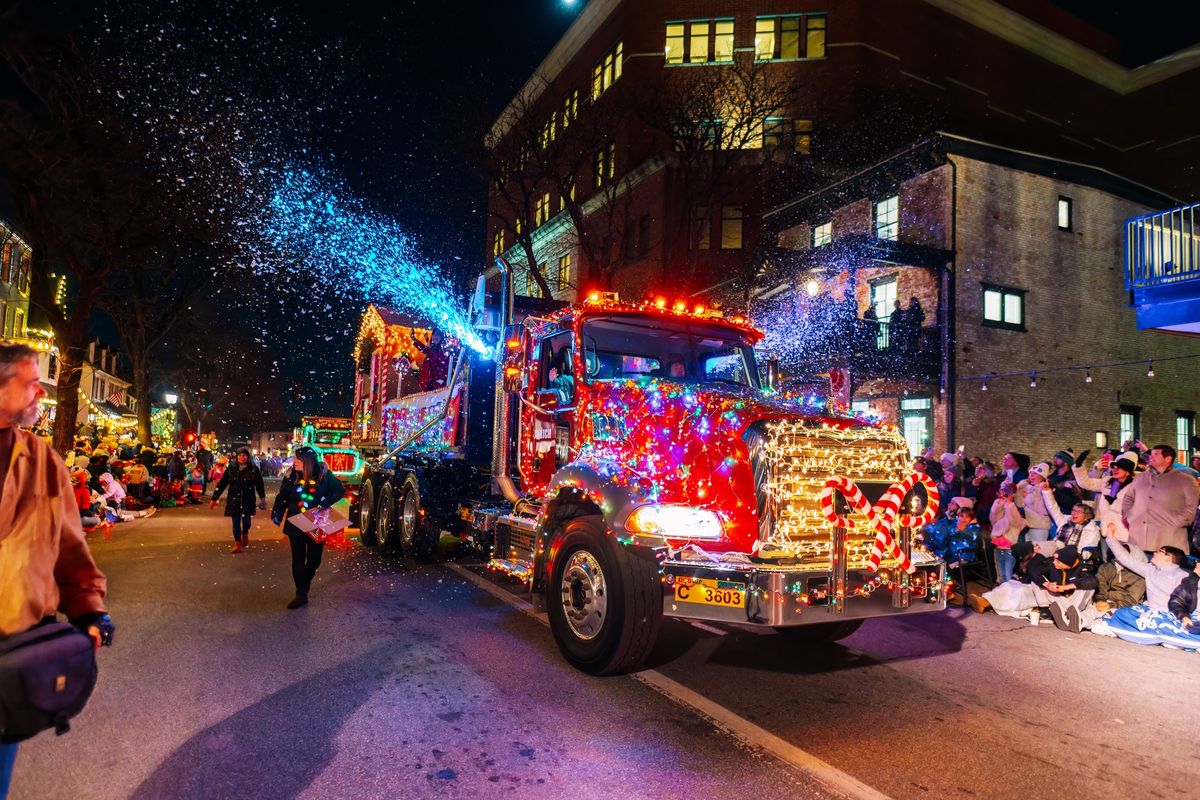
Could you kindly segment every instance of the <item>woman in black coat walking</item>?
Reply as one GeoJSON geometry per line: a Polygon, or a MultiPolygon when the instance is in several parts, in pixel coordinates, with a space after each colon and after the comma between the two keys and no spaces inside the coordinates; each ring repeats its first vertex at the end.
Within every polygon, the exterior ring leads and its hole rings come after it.
{"type": "MultiPolygon", "coordinates": [[[[343,498],[344,487],[312,447],[301,447],[295,452],[293,466],[284,477],[273,506],[272,521],[276,524],[306,511],[316,510],[319,516],[326,516],[332,505],[343,498]]],[[[288,521],[282,530],[289,540],[292,557],[292,571],[297,594],[287,606],[291,610],[306,605],[312,580],[321,562],[324,545],[288,521]]]]}
{"type": "Polygon", "coordinates": [[[215,508],[223,491],[229,490],[226,501],[225,516],[231,517],[234,543],[231,553],[240,553],[248,547],[248,534],[258,495],[257,508],[266,509],[265,490],[261,472],[254,463],[248,448],[242,447],[236,452],[236,463],[225,470],[211,500],[210,508],[215,508]]]}

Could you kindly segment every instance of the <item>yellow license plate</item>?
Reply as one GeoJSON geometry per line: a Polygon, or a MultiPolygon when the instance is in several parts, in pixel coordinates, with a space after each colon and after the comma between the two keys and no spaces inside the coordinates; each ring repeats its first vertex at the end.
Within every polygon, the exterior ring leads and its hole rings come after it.
{"type": "Polygon", "coordinates": [[[680,602],[738,608],[744,607],[746,587],[744,583],[706,579],[696,579],[686,583],[676,583],[674,590],[675,599],[680,602]]]}

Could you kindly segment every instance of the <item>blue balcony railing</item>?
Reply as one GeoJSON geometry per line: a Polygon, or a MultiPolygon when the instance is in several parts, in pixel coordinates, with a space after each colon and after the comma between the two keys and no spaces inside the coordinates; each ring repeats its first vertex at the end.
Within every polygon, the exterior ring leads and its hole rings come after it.
{"type": "Polygon", "coordinates": [[[1126,289],[1130,291],[1174,284],[1179,282],[1200,279],[1200,202],[1130,219],[1126,223],[1126,289]]]}

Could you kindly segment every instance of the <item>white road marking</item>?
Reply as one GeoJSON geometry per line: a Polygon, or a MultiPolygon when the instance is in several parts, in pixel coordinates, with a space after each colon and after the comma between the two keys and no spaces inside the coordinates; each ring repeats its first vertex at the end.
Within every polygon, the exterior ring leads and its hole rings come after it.
{"type": "MultiPolygon", "coordinates": [[[[794,745],[657,671],[651,669],[634,673],[630,676],[676,703],[706,718],[716,727],[731,734],[750,747],[767,753],[815,779],[834,792],[852,800],[889,800],[889,796],[867,785],[814,755],[794,745]]],[[[530,602],[458,564],[443,564],[448,568],[477,587],[513,606],[547,626],[549,617],[543,612],[536,612],[530,602]]],[[[709,630],[708,626],[693,622],[694,626],[709,630]]]]}

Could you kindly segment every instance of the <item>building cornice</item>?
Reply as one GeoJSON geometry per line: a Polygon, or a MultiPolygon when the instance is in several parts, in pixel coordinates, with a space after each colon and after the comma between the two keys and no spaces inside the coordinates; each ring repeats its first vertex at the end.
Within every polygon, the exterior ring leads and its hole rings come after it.
{"type": "Polygon", "coordinates": [[[992,0],[923,0],[928,4],[1119,94],[1129,94],[1200,67],[1200,45],[1189,47],[1145,65],[1134,68],[1127,68],[1088,48],[992,0]]]}
{"type": "Polygon", "coordinates": [[[489,136],[489,141],[497,141],[507,132],[514,108],[519,104],[527,107],[539,98],[547,86],[554,82],[602,25],[625,0],[590,0],[576,19],[531,76],[509,102],[493,124],[489,136]]]}

